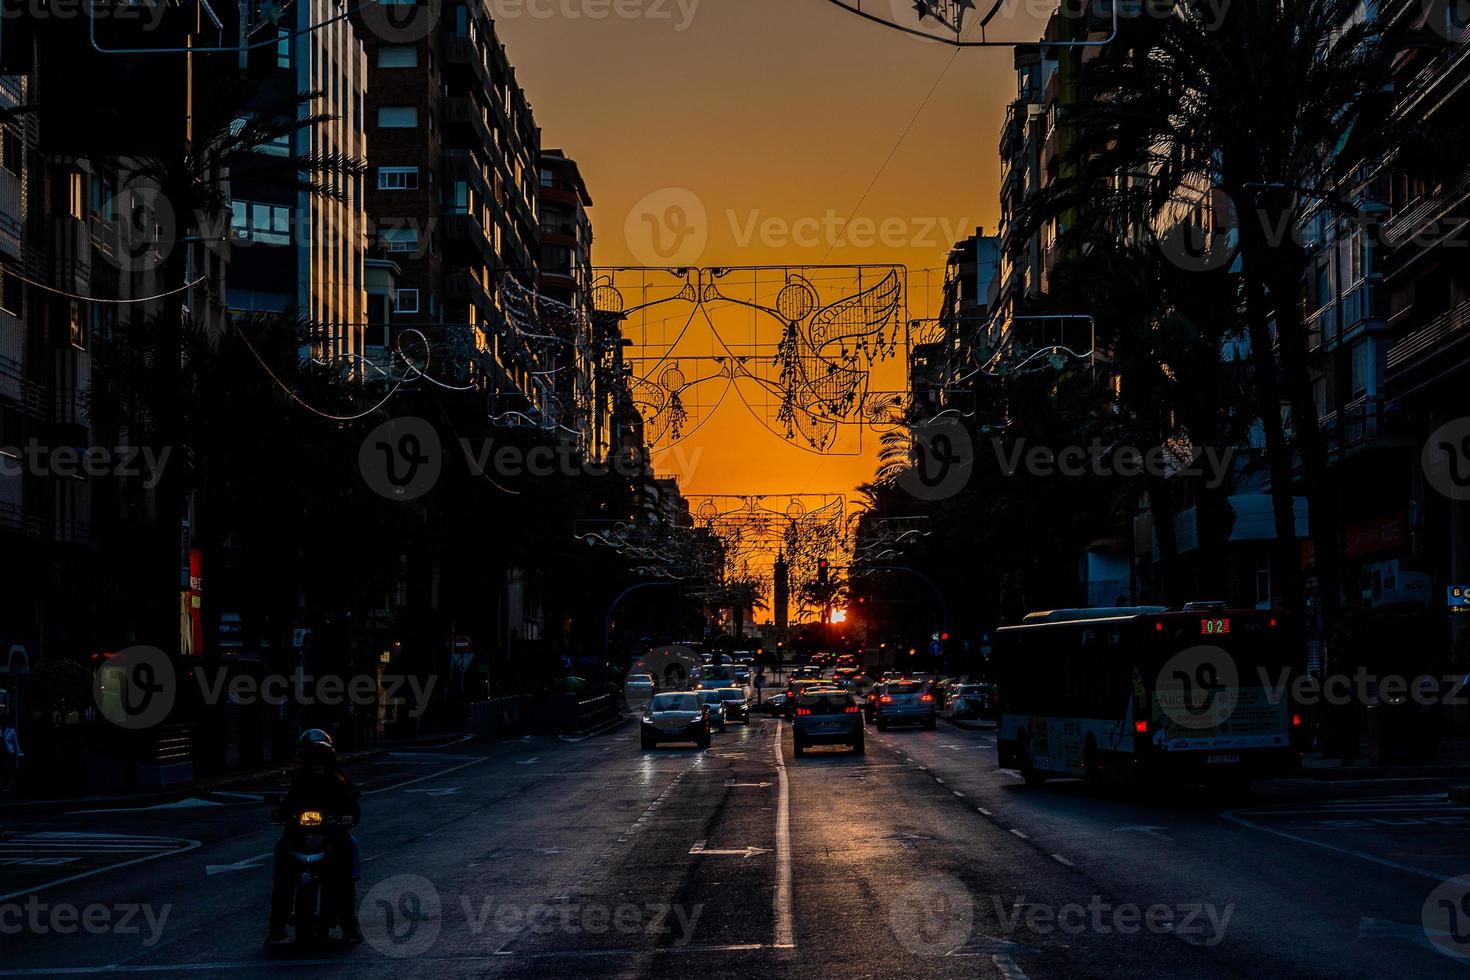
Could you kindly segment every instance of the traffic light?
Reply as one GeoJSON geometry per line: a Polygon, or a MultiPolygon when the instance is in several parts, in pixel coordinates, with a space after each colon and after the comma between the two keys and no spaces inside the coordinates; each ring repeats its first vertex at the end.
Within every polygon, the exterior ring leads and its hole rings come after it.
{"type": "Polygon", "coordinates": [[[823,557],[818,559],[817,568],[817,584],[819,588],[827,588],[829,581],[829,563],[827,558],[823,557]]]}

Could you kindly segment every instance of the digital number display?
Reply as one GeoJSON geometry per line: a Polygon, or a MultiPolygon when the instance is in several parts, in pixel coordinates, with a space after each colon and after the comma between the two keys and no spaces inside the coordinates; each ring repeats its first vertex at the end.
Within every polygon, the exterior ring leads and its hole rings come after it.
{"type": "Polygon", "coordinates": [[[1231,622],[1229,618],[1215,618],[1213,619],[1201,619],[1200,624],[1200,635],[1227,635],[1231,633],[1231,622]]]}

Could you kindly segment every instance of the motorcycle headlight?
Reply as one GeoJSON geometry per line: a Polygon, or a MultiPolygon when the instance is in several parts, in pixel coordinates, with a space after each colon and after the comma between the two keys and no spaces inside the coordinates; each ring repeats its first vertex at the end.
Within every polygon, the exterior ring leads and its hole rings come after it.
{"type": "Polygon", "coordinates": [[[309,810],[301,812],[298,819],[300,827],[313,827],[322,825],[323,821],[323,817],[320,811],[309,810]]]}

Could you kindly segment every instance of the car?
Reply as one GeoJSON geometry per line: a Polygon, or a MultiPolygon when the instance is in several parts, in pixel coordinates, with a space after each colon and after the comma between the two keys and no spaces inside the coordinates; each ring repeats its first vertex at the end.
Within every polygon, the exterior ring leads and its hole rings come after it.
{"type": "Polygon", "coordinates": [[[912,680],[888,682],[883,687],[874,710],[874,721],[879,730],[886,730],[892,723],[918,723],[927,729],[934,729],[937,724],[935,697],[926,684],[912,680]]]}
{"type": "Polygon", "coordinates": [[[722,733],[726,731],[728,717],[726,710],[723,690],[719,688],[705,688],[696,692],[702,705],[704,705],[709,715],[711,728],[722,733]]]}
{"type": "Polygon", "coordinates": [[[784,714],[787,695],[783,692],[779,692],[765,699],[759,704],[760,709],[769,715],[775,716],[784,714]]]}
{"type": "Polygon", "coordinates": [[[809,665],[795,668],[791,673],[792,679],[820,679],[822,674],[822,669],[818,666],[813,666],[809,665]]]}
{"type": "Polygon", "coordinates": [[[794,698],[809,689],[831,688],[831,682],[816,678],[795,678],[788,682],[786,690],[785,715],[790,721],[795,704],[794,698]]]}
{"type": "Polygon", "coordinates": [[[746,689],[739,687],[717,689],[717,693],[722,697],[727,721],[737,720],[743,723],[749,723],[750,701],[746,689]]]}
{"type": "Polygon", "coordinates": [[[950,690],[950,695],[944,706],[943,712],[946,717],[963,719],[985,717],[990,714],[993,702],[993,686],[988,684],[974,683],[967,683],[954,686],[950,690]]]}
{"type": "Polygon", "coordinates": [[[751,667],[744,665],[736,665],[733,669],[734,676],[737,682],[742,685],[749,684],[751,679],[751,667]]]}
{"type": "Polygon", "coordinates": [[[854,698],[843,690],[809,690],[797,696],[793,725],[794,753],[800,758],[809,746],[831,744],[848,744],[856,755],[864,754],[865,731],[860,708],[854,698]]]}
{"type": "Polygon", "coordinates": [[[652,674],[646,673],[633,673],[628,675],[625,684],[626,695],[630,701],[635,700],[643,700],[651,696],[657,688],[652,674]]]}
{"type": "Polygon", "coordinates": [[[695,675],[693,687],[697,689],[711,689],[730,686],[738,686],[734,667],[726,665],[707,665],[699,668],[695,675]]]}
{"type": "Polygon", "coordinates": [[[692,742],[702,748],[709,748],[711,740],[711,723],[709,711],[695,692],[668,692],[654,695],[646,708],[641,720],[640,736],[642,749],[653,749],[661,742],[692,742]]]}

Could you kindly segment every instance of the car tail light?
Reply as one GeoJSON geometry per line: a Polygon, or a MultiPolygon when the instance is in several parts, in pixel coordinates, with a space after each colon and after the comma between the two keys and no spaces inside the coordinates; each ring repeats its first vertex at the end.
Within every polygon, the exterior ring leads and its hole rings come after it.
{"type": "Polygon", "coordinates": [[[1298,712],[1291,715],[1291,725],[1293,728],[1302,726],[1302,717],[1298,712]]]}
{"type": "Polygon", "coordinates": [[[1148,724],[1147,720],[1139,720],[1135,722],[1134,728],[1136,733],[1141,734],[1147,734],[1148,730],[1148,724]]]}
{"type": "Polygon", "coordinates": [[[797,708],[795,713],[799,716],[807,716],[812,714],[811,709],[807,708],[797,708]]]}
{"type": "Polygon", "coordinates": [[[845,706],[844,713],[854,714],[861,713],[860,707],[856,705],[845,706]]]}
{"type": "Polygon", "coordinates": [[[920,695],[920,702],[934,702],[934,695],[927,693],[920,695]]]}
{"type": "Polygon", "coordinates": [[[887,704],[892,703],[893,699],[892,696],[887,695],[883,695],[879,697],[879,703],[887,704]]]}

